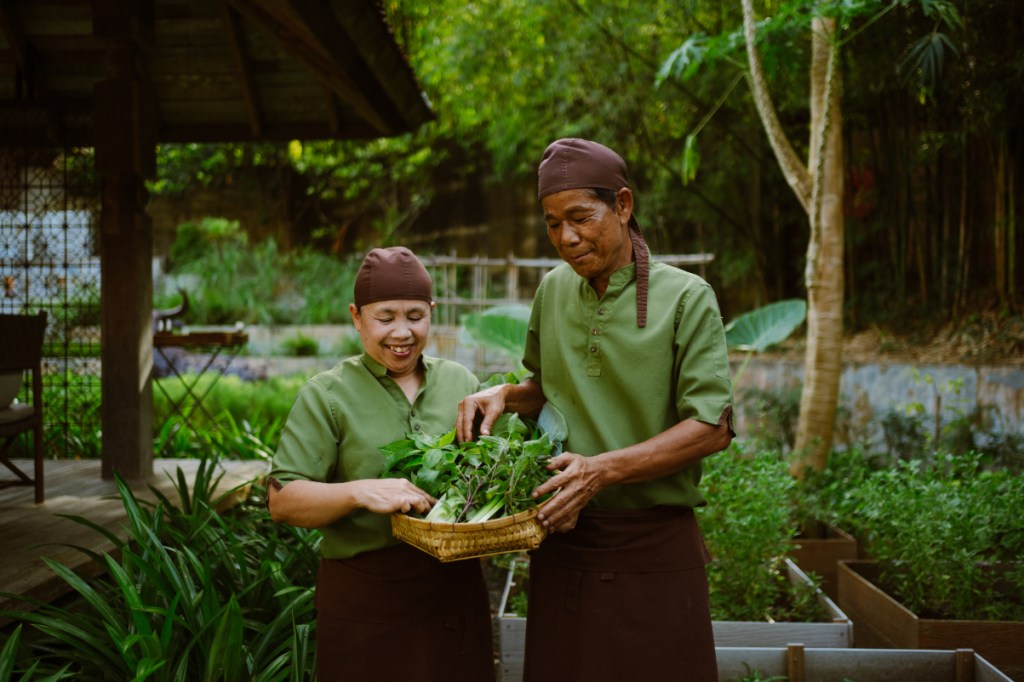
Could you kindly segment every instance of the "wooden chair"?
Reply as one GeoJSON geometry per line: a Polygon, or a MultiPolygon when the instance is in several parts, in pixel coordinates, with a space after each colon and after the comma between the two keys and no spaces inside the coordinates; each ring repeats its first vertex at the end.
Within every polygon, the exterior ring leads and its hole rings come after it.
{"type": "Polygon", "coordinates": [[[33,485],[35,489],[35,503],[42,503],[44,499],[43,446],[43,415],[41,362],[47,315],[44,310],[37,315],[22,315],[0,314],[0,381],[8,385],[7,395],[0,396],[0,457],[0,462],[16,475],[18,479],[0,481],[0,489],[15,485],[33,485]],[[8,452],[12,444],[20,434],[29,431],[33,433],[35,476],[30,477],[19,469],[9,458],[8,452]],[[21,403],[12,402],[24,380],[25,371],[31,373],[31,402],[21,403]]]}

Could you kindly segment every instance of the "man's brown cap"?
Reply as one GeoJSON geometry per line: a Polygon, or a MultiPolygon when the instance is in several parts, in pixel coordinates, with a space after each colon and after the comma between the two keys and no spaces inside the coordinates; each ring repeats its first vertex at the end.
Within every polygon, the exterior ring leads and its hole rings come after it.
{"type": "Polygon", "coordinates": [[[354,287],[354,303],[358,307],[371,303],[388,300],[419,300],[433,302],[433,288],[431,279],[425,268],[416,256],[406,247],[398,246],[385,248],[375,248],[368,252],[357,274],[354,287]]]}
{"type": "MultiPolygon", "coordinates": [[[[572,189],[601,189],[615,191],[629,187],[628,172],[625,162],[619,154],[600,143],[578,138],[566,138],[555,141],[548,146],[538,168],[538,200],[551,194],[572,189]]],[[[649,280],[649,252],[635,215],[631,215],[629,223],[630,233],[636,265],[637,287],[637,322],[639,327],[645,327],[646,321],[649,280]]]]}

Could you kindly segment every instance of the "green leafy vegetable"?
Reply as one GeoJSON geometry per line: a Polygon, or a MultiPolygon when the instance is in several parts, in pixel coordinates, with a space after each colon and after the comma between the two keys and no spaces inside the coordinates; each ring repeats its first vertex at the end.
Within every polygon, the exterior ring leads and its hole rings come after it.
{"type": "Polygon", "coordinates": [[[539,501],[532,498],[532,491],[552,474],[544,468],[550,458],[560,453],[567,432],[564,420],[554,409],[546,407],[538,421],[524,419],[513,413],[503,415],[495,422],[491,435],[482,435],[474,442],[456,443],[454,429],[440,436],[415,434],[381,447],[386,460],[381,478],[398,477],[405,478],[439,500],[427,515],[426,520],[450,523],[479,522],[511,515],[536,507],[539,501]]]}

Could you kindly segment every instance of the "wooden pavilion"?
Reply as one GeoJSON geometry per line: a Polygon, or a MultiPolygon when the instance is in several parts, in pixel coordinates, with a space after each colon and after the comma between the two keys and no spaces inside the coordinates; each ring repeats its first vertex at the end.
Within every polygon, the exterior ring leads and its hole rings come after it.
{"type": "Polygon", "coordinates": [[[144,479],[153,475],[152,390],[152,225],[146,214],[147,194],[144,182],[154,176],[156,147],[161,143],[371,138],[405,133],[432,119],[432,114],[377,0],[1,0],[0,5],[0,120],[17,121],[17,125],[0,125],[0,149],[93,147],[101,202],[99,228],[102,388],[102,478],[111,478],[115,470],[128,479],[144,479]]]}

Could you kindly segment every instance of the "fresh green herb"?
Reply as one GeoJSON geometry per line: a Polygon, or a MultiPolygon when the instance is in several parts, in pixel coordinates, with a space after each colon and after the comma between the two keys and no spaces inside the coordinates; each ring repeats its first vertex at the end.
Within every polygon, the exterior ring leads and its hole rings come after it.
{"type": "Polygon", "coordinates": [[[560,453],[562,441],[566,435],[564,421],[556,412],[548,410],[536,421],[521,418],[515,413],[502,415],[495,423],[491,433],[471,442],[456,443],[454,430],[439,436],[415,434],[381,447],[381,452],[386,456],[381,478],[396,477],[406,478],[438,500],[427,516],[427,520],[450,523],[479,522],[514,514],[536,507],[540,500],[532,499],[532,491],[552,475],[544,468],[550,458],[560,453]]]}

